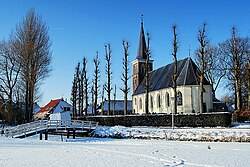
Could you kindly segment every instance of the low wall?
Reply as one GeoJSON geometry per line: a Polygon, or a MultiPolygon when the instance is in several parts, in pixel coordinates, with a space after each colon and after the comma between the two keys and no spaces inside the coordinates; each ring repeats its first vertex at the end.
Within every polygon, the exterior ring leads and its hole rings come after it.
{"type": "MultiPolygon", "coordinates": [[[[92,116],[77,118],[77,119],[89,121],[94,121],[99,122],[99,125],[112,126],[119,125],[128,126],[171,126],[172,124],[172,115],[170,114],[153,114],[151,115],[137,115],[115,116],[92,116]]],[[[229,113],[204,113],[202,114],[178,114],[174,116],[174,125],[177,127],[215,127],[219,126],[222,127],[226,127],[230,125],[231,123],[231,114],[229,113]]]]}

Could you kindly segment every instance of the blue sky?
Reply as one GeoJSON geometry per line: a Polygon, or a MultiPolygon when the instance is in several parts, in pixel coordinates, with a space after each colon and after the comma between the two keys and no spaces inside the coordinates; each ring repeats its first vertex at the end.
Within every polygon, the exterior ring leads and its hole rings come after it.
{"type": "MultiPolygon", "coordinates": [[[[130,44],[130,62],[136,57],[140,27],[140,16],[143,12],[144,18],[144,27],[145,31],[150,33],[152,38],[151,42],[152,56],[154,60],[154,68],[158,68],[164,65],[172,62],[171,52],[172,50],[171,44],[172,36],[171,25],[175,23],[178,25],[178,32],[180,44],[180,50],[178,54],[179,59],[187,57],[190,44],[191,56],[198,46],[197,35],[198,29],[205,20],[208,25],[208,37],[211,43],[219,43],[230,37],[230,28],[234,25],[238,26],[239,34],[243,36],[250,36],[250,14],[249,10],[250,2],[241,0],[234,1],[232,0],[217,1],[213,0],[177,0],[173,1],[161,0],[93,0],[0,0],[0,39],[7,39],[11,32],[15,27],[23,18],[28,10],[32,8],[41,15],[49,28],[49,33],[52,42],[53,60],[52,66],[53,70],[49,78],[46,79],[40,90],[43,95],[43,97],[39,104],[43,105],[52,99],[63,97],[69,100],[71,91],[71,85],[76,64],[86,56],[88,63],[88,72],[90,80],[93,74],[93,61],[96,51],[99,51],[101,63],[101,83],[105,83],[105,76],[104,45],[110,42],[112,49],[112,59],[113,83],[121,87],[122,59],[123,53],[122,44],[122,40],[128,40],[130,44]]],[[[218,93],[219,98],[225,91],[221,87],[218,93]]],[[[118,100],[123,98],[122,92],[118,91],[118,100]]]]}

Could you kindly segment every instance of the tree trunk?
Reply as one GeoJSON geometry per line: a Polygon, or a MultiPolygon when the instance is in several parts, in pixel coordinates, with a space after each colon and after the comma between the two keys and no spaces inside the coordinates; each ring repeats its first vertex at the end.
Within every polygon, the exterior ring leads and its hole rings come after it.
{"type": "Polygon", "coordinates": [[[149,108],[148,110],[149,106],[148,108],[149,104],[148,106],[149,93],[148,88],[146,91],[145,105],[145,113],[148,114],[149,114],[149,108]]]}
{"type": "Polygon", "coordinates": [[[200,107],[200,113],[201,113],[205,112],[203,110],[203,77],[201,77],[199,90],[200,94],[199,97],[200,95],[200,103],[199,101],[200,107]]]}
{"type": "Polygon", "coordinates": [[[237,106],[236,104],[236,109],[241,111],[242,107],[241,109],[241,99],[240,101],[241,97],[240,86],[238,79],[236,79],[235,82],[235,86],[236,90],[235,88],[236,94],[236,100],[237,104],[236,102],[237,106]]]}
{"type": "Polygon", "coordinates": [[[127,94],[125,92],[124,97],[124,115],[127,115],[127,94]]]}

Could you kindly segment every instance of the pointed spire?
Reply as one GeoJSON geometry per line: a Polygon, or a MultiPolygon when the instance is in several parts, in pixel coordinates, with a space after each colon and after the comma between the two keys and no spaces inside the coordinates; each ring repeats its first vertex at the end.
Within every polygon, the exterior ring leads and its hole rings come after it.
{"type": "Polygon", "coordinates": [[[145,55],[146,47],[146,42],[144,33],[143,22],[143,13],[141,16],[141,26],[140,35],[138,48],[137,57],[135,58],[140,59],[146,59],[146,53],[145,55]]]}
{"type": "Polygon", "coordinates": [[[190,58],[191,56],[190,51],[191,53],[190,47],[190,43],[189,45],[188,54],[190,58]]]}

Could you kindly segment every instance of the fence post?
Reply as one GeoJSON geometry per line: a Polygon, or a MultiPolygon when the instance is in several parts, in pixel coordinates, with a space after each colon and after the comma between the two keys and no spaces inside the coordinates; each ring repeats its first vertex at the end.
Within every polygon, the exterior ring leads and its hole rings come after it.
{"type": "Polygon", "coordinates": [[[75,129],[73,129],[73,139],[75,139],[75,129]]]}
{"type": "Polygon", "coordinates": [[[45,131],[45,140],[48,140],[48,131],[45,131]]]}
{"type": "Polygon", "coordinates": [[[42,140],[42,133],[40,133],[40,140],[42,140]]]}
{"type": "Polygon", "coordinates": [[[67,130],[67,140],[69,137],[69,130],[67,130]]]}

